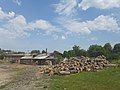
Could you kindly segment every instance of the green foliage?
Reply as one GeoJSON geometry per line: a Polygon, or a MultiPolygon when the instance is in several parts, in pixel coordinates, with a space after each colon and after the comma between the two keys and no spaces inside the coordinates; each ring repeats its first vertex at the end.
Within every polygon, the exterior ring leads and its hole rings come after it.
{"type": "Polygon", "coordinates": [[[54,55],[57,59],[57,63],[58,63],[63,60],[63,54],[57,51],[54,51],[53,55],[54,53],[54,55]]]}
{"type": "Polygon", "coordinates": [[[63,55],[64,59],[66,56],[67,58],[74,57],[83,56],[87,56],[87,52],[83,49],[80,49],[80,47],[76,45],[74,45],[73,48],[73,50],[65,51],[64,50],[63,55]]]}
{"type": "Polygon", "coordinates": [[[116,44],[115,44],[113,49],[111,53],[107,53],[109,54],[108,59],[113,60],[119,60],[120,58],[120,43],[116,44]]]}
{"type": "Polygon", "coordinates": [[[75,52],[75,56],[80,56],[80,47],[76,45],[73,46],[73,51],[75,52]]]}
{"type": "Polygon", "coordinates": [[[105,55],[106,57],[106,52],[105,48],[101,47],[103,46],[97,45],[91,45],[88,50],[88,53],[90,57],[96,57],[101,55],[105,55]]]}
{"type": "Polygon", "coordinates": [[[63,60],[63,59],[62,55],[56,55],[57,60],[57,64],[58,63],[63,60]]]}
{"type": "Polygon", "coordinates": [[[116,64],[118,64],[120,67],[120,59],[118,60],[112,60],[111,63],[116,64]]]}
{"type": "Polygon", "coordinates": [[[25,52],[19,52],[21,51],[17,52],[17,54],[25,54],[25,52]]]}
{"type": "Polygon", "coordinates": [[[64,59],[66,56],[67,58],[74,57],[75,56],[75,52],[72,50],[68,50],[70,51],[64,51],[63,55],[64,59]]]}
{"type": "Polygon", "coordinates": [[[33,50],[32,49],[31,54],[37,53],[38,54],[40,54],[40,50],[33,50]]]}
{"type": "Polygon", "coordinates": [[[73,50],[64,51],[63,55],[64,59],[66,56],[67,58],[74,57],[84,56],[95,57],[102,55],[103,55],[109,60],[113,60],[113,59],[117,60],[120,59],[120,43],[114,45],[114,47],[113,49],[110,43],[106,43],[103,47],[100,45],[91,45],[87,51],[83,49],[80,49],[80,47],[76,45],[73,46],[73,50]]]}
{"type": "Polygon", "coordinates": [[[104,46],[104,49],[108,52],[112,52],[112,47],[110,43],[106,43],[104,46]]]}
{"type": "Polygon", "coordinates": [[[74,50],[69,50],[68,53],[69,58],[72,57],[74,57],[76,55],[74,50]]]}
{"type": "Polygon", "coordinates": [[[0,50],[0,60],[3,60],[5,56],[4,52],[1,50],[1,47],[0,50]]]}
{"type": "Polygon", "coordinates": [[[86,50],[82,49],[80,50],[79,51],[79,56],[88,56],[88,54],[86,50]]]}
{"type": "Polygon", "coordinates": [[[109,53],[108,59],[111,60],[119,60],[120,58],[120,53],[111,53],[110,55],[109,53]]]}
{"type": "Polygon", "coordinates": [[[46,51],[44,50],[42,50],[42,54],[46,53],[46,51]]]}
{"type": "Polygon", "coordinates": [[[68,52],[66,50],[65,52],[64,50],[63,55],[64,58],[67,57],[68,52]]]}
{"type": "Polygon", "coordinates": [[[0,55],[0,60],[3,60],[5,56],[5,54],[3,53],[1,54],[0,55]]]}
{"type": "Polygon", "coordinates": [[[113,49],[113,52],[116,53],[120,53],[120,43],[116,44],[115,45],[113,49]]]}

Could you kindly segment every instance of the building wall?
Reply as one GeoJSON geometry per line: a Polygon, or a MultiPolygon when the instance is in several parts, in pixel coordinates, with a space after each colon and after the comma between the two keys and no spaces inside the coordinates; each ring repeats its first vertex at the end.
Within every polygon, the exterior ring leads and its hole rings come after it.
{"type": "Polygon", "coordinates": [[[19,63],[20,60],[22,56],[6,56],[5,59],[8,60],[13,63],[19,63]]]}
{"type": "Polygon", "coordinates": [[[20,62],[20,64],[33,65],[34,63],[32,59],[21,59],[20,62]]]}
{"type": "Polygon", "coordinates": [[[37,59],[36,60],[32,60],[38,65],[52,65],[56,64],[54,59],[40,59],[42,60],[37,59]]]}

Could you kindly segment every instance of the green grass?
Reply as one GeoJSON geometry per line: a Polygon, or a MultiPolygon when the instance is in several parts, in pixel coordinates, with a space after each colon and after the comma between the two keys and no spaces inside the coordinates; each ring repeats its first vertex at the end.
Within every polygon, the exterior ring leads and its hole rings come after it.
{"type": "Polygon", "coordinates": [[[0,60],[0,65],[3,64],[10,64],[10,62],[6,60],[0,60]]]}
{"type": "Polygon", "coordinates": [[[51,79],[51,86],[50,86],[51,88],[49,89],[54,90],[120,90],[120,68],[108,68],[101,71],[97,72],[84,72],[76,74],[65,76],[53,76],[51,79]]]}
{"type": "Polygon", "coordinates": [[[120,60],[112,60],[111,63],[120,65],[120,60]]]}

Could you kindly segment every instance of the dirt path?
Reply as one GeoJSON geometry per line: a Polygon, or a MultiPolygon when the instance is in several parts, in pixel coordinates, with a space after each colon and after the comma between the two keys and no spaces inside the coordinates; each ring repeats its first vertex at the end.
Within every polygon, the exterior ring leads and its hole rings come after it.
{"type": "Polygon", "coordinates": [[[0,65],[0,87],[6,84],[11,81],[12,75],[14,73],[10,72],[9,71],[9,66],[4,65],[0,65]]]}
{"type": "MultiPolygon", "coordinates": [[[[3,73],[1,74],[0,75],[0,81],[2,81],[1,83],[5,82],[4,81],[7,83],[1,84],[0,85],[1,85],[0,90],[48,90],[49,88],[49,77],[44,75],[36,75],[37,70],[38,72],[38,67],[34,66],[27,66],[29,67],[24,67],[20,69],[16,68],[11,68],[13,69],[8,72],[5,72],[9,70],[8,68],[6,69],[0,67],[0,73],[3,73]],[[2,75],[3,74],[5,75],[2,75]]],[[[14,67],[13,65],[12,67],[14,67]]]]}

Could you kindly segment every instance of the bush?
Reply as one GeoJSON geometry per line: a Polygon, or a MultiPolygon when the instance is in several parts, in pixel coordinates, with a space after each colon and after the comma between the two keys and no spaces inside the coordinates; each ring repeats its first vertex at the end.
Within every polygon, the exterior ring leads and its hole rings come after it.
{"type": "Polygon", "coordinates": [[[3,60],[5,56],[6,55],[2,53],[1,55],[0,53],[0,60],[3,60]]]}

